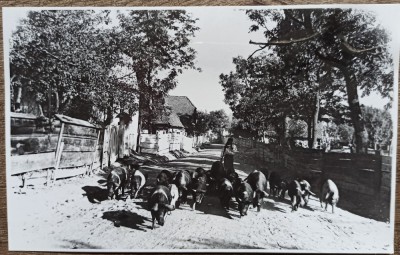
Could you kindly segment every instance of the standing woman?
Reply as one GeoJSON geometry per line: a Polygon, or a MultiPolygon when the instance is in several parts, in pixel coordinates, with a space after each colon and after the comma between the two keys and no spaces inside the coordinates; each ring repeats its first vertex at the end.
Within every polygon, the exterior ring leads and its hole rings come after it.
{"type": "Polygon", "coordinates": [[[236,151],[237,153],[237,148],[233,143],[233,139],[231,136],[227,141],[222,152],[221,159],[222,162],[223,160],[225,170],[227,174],[228,175],[235,172],[233,163],[234,161],[234,155],[236,151]]]}

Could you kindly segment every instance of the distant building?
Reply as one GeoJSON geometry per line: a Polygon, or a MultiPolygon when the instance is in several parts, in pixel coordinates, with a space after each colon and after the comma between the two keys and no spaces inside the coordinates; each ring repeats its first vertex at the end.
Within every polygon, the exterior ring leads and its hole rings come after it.
{"type": "Polygon", "coordinates": [[[188,97],[184,96],[166,96],[165,101],[166,111],[163,115],[158,117],[153,123],[153,128],[158,132],[164,130],[169,132],[174,131],[174,132],[182,130],[189,135],[193,135],[193,129],[197,116],[197,109],[188,97]]]}

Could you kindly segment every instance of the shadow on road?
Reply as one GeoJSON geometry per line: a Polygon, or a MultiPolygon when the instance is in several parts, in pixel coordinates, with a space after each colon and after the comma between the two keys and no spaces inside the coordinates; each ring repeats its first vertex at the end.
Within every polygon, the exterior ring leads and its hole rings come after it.
{"type": "Polygon", "coordinates": [[[92,245],[85,243],[81,241],[73,240],[65,240],[65,239],[62,241],[68,243],[64,245],[59,246],[61,247],[59,248],[68,249],[103,249],[103,247],[92,245]]]}
{"type": "Polygon", "coordinates": [[[144,224],[146,221],[149,222],[151,221],[147,218],[142,216],[125,210],[121,210],[123,211],[110,211],[104,212],[102,218],[113,222],[115,227],[119,227],[121,226],[133,229],[143,231],[147,231],[143,228],[147,228],[150,226],[145,226],[144,224]]]}
{"type": "Polygon", "coordinates": [[[262,208],[268,210],[274,211],[278,211],[284,213],[288,212],[287,211],[275,205],[276,204],[268,201],[264,201],[262,205],[262,208]]]}
{"type": "MultiPolygon", "coordinates": [[[[214,239],[206,238],[201,238],[200,240],[196,240],[190,239],[190,242],[193,244],[204,245],[206,249],[216,249],[214,248],[221,249],[263,249],[260,247],[250,245],[237,243],[233,242],[230,242],[226,240],[217,239],[213,238],[214,239]]],[[[185,242],[189,240],[181,240],[185,242]]]]}
{"type": "Polygon", "coordinates": [[[100,202],[108,199],[107,195],[107,190],[97,186],[85,186],[81,188],[87,193],[83,195],[86,196],[91,203],[100,203],[100,202]]]}
{"type": "Polygon", "coordinates": [[[219,197],[213,196],[205,196],[201,205],[196,205],[196,210],[204,213],[205,214],[210,214],[223,217],[230,219],[234,219],[233,218],[229,211],[228,211],[221,206],[219,197]]]}

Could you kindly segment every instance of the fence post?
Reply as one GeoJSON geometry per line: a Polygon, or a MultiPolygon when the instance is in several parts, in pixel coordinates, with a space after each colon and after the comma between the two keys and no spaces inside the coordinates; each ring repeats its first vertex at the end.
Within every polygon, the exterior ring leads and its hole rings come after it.
{"type": "Polygon", "coordinates": [[[97,139],[95,143],[93,156],[91,165],[90,165],[87,173],[86,174],[90,176],[92,174],[94,162],[95,162],[96,155],[98,151],[98,148],[97,147],[99,143],[100,135],[100,130],[98,130],[98,134],[97,139]]]}

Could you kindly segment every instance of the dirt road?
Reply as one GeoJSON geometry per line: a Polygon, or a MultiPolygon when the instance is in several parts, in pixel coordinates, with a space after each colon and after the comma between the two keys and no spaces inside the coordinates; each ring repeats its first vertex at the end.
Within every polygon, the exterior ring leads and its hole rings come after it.
{"type": "MultiPolygon", "coordinates": [[[[311,200],[309,208],[301,208],[296,212],[291,212],[289,201],[276,200],[268,198],[264,200],[263,209],[258,214],[254,208],[249,210],[248,216],[239,219],[236,203],[232,198],[231,205],[234,209],[227,212],[222,209],[217,198],[208,196],[193,212],[187,203],[168,215],[164,226],[151,231],[150,212],[146,210],[146,201],[140,199],[122,201],[106,200],[105,187],[101,185],[104,176],[98,175],[92,177],[75,178],[57,181],[53,187],[29,187],[25,194],[10,193],[8,199],[12,214],[9,214],[9,228],[10,248],[22,250],[98,249],[110,249],[122,251],[133,250],[200,249],[256,249],[304,251],[357,252],[389,252],[393,249],[390,245],[392,237],[389,224],[354,215],[339,208],[334,214],[322,210],[319,203],[315,198],[311,200]]],[[[213,161],[218,159],[221,147],[213,146],[196,155],[170,162],[164,165],[142,167],[150,175],[149,186],[154,185],[156,175],[163,169],[177,170],[182,169],[193,170],[199,166],[209,170],[213,161]]],[[[237,172],[242,176],[251,171],[251,167],[236,163],[237,172]]],[[[152,188],[148,187],[145,192],[152,188]]]]}

